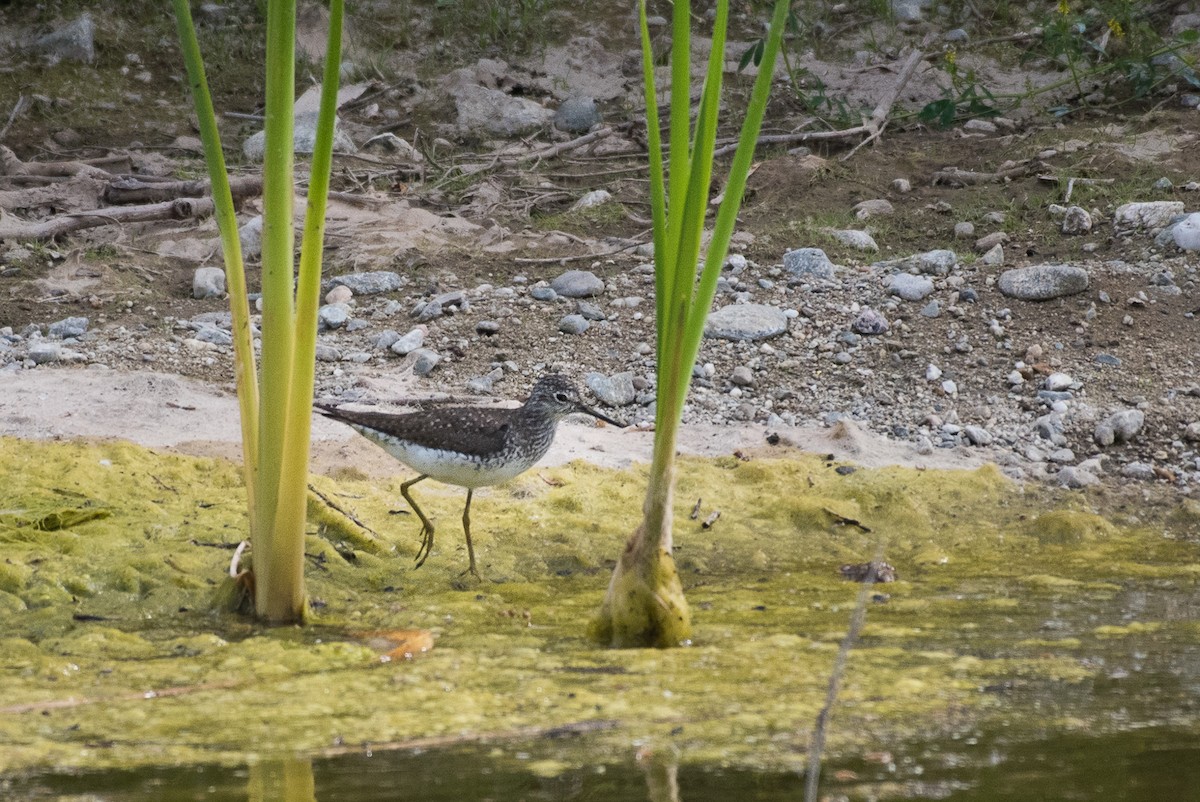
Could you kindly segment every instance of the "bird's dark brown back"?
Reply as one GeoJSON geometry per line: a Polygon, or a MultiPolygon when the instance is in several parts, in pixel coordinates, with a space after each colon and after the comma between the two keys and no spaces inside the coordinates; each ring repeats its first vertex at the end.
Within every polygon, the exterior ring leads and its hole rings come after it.
{"type": "Polygon", "coordinates": [[[362,427],[393,437],[429,448],[452,451],[473,456],[488,456],[504,451],[506,439],[514,409],[468,407],[433,409],[400,414],[379,411],[347,410],[324,405],[316,405],[317,409],[327,417],[355,426],[362,427]]]}

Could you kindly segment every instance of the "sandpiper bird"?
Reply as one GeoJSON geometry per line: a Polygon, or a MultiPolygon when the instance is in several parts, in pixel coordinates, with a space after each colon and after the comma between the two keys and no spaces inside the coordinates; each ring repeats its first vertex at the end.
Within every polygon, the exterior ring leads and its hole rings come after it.
{"type": "Polygon", "coordinates": [[[402,484],[400,492],[422,522],[422,542],[416,557],[416,567],[423,565],[433,546],[434,527],[409,492],[412,486],[427,478],[467,488],[467,497],[462,519],[469,559],[469,572],[479,578],[471,536],[469,513],[474,489],[510,480],[533,466],[550,448],[558,422],[571,413],[582,412],[619,427],[624,425],[584,405],[574,385],[562,375],[546,375],[537,381],[528,400],[519,408],[452,407],[400,414],[378,411],[347,410],[320,404],[315,405],[321,414],[349,425],[420,475],[402,484]]]}

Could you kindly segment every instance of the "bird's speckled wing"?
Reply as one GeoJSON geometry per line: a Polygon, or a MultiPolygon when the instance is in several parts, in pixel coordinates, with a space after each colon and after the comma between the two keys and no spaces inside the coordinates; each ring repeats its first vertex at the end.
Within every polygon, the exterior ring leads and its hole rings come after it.
{"type": "Polygon", "coordinates": [[[497,408],[442,408],[400,414],[377,411],[349,410],[316,404],[318,410],[327,417],[352,425],[375,430],[389,436],[432,449],[451,451],[473,456],[488,456],[503,452],[513,410],[497,408]]]}

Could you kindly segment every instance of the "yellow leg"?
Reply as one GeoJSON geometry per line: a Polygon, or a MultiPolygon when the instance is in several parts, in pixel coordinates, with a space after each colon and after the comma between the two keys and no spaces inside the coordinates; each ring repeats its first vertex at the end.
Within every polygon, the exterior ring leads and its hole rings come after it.
{"type": "Polygon", "coordinates": [[[473,494],[473,489],[468,488],[466,503],[462,519],[469,559],[469,567],[467,572],[473,575],[476,579],[480,579],[480,575],[477,570],[470,530],[470,506],[473,494]]]}
{"type": "Polygon", "coordinates": [[[434,525],[425,515],[409,492],[410,487],[427,478],[427,475],[420,475],[415,478],[401,485],[401,494],[422,522],[420,536],[422,540],[415,559],[415,567],[418,568],[422,566],[432,550],[434,534],[434,525]]]}

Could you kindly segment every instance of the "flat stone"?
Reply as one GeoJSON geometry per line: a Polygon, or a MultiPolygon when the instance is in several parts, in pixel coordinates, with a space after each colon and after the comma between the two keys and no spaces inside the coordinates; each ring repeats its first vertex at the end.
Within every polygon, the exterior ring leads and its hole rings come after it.
{"type": "Polygon", "coordinates": [[[754,382],[754,377],[753,372],[748,366],[742,365],[738,365],[732,371],[730,377],[730,382],[736,386],[745,387],[753,386],[754,382]]]}
{"type": "Polygon", "coordinates": [[[855,205],[853,209],[858,219],[864,220],[874,216],[884,216],[894,214],[894,208],[892,204],[885,199],[872,199],[863,201],[855,205]]]}
{"type": "Polygon", "coordinates": [[[611,406],[625,406],[633,403],[636,399],[636,391],[633,381],[635,375],[631,372],[622,372],[609,376],[597,373],[590,373],[586,375],[585,382],[592,392],[601,403],[611,406]]]}
{"type": "Polygon", "coordinates": [[[421,348],[424,344],[427,333],[426,327],[422,326],[418,326],[408,332],[395,340],[388,346],[389,350],[400,356],[406,356],[421,348]]]}
{"type": "Polygon", "coordinates": [[[917,270],[920,274],[942,276],[947,275],[957,264],[958,260],[955,252],[947,249],[937,249],[913,255],[902,261],[905,267],[917,270]]]}
{"type": "Polygon", "coordinates": [[[1029,301],[1041,301],[1079,293],[1088,289],[1089,279],[1087,271],[1079,267],[1057,264],[1046,264],[1008,270],[1001,274],[998,284],[1000,291],[1007,296],[1029,301]]]}
{"type": "Polygon", "coordinates": [[[994,267],[1003,265],[1004,261],[1004,250],[1002,245],[998,243],[988,249],[980,258],[980,262],[984,265],[994,267]]]}
{"type": "Polygon", "coordinates": [[[334,286],[346,286],[356,295],[369,295],[395,291],[403,287],[405,282],[399,274],[391,271],[372,271],[357,273],[346,274],[330,278],[329,283],[334,286]]]}
{"type": "Polygon", "coordinates": [[[893,294],[907,301],[921,301],[934,291],[934,285],[932,280],[926,277],[918,276],[908,273],[897,273],[890,277],[888,283],[888,290],[893,294]]]}
{"type": "Polygon", "coordinates": [[[31,344],[28,350],[28,357],[36,364],[45,364],[60,360],[62,353],[62,349],[60,345],[56,343],[43,341],[31,344]]]}
{"type": "Polygon", "coordinates": [[[550,286],[557,295],[571,298],[592,297],[602,294],[605,288],[604,282],[591,271],[571,270],[560,275],[551,282],[550,286]]]}
{"type": "Polygon", "coordinates": [[[861,251],[870,252],[879,252],[879,246],[870,234],[865,231],[849,229],[851,230],[831,230],[829,233],[836,241],[845,246],[854,248],[861,251]]]}
{"type": "Polygon", "coordinates": [[[987,252],[997,245],[1008,241],[1009,237],[1007,233],[1002,231],[998,231],[986,235],[976,240],[973,246],[977,252],[987,252]]]}
{"type": "Polygon", "coordinates": [[[705,337],[738,341],[752,341],[777,336],[787,331],[788,319],[783,310],[772,306],[760,304],[731,304],[717,310],[709,315],[704,331],[705,337]]]}
{"type": "Polygon", "coordinates": [[[1158,228],[1169,224],[1173,216],[1184,213],[1185,203],[1177,201],[1129,202],[1117,208],[1114,214],[1113,223],[1115,228],[1158,228]]]}
{"type": "Polygon", "coordinates": [[[50,324],[48,331],[50,337],[56,337],[62,339],[70,337],[78,337],[82,335],[87,331],[89,324],[89,319],[86,317],[69,317],[64,319],[50,324]]]}
{"type": "Polygon", "coordinates": [[[353,293],[351,289],[344,285],[337,285],[326,294],[325,299],[325,303],[330,304],[340,303],[345,304],[349,303],[353,298],[353,293]]]}
{"type": "Polygon", "coordinates": [[[560,321],[558,327],[560,332],[568,334],[581,334],[587,331],[590,327],[590,323],[584,316],[577,314],[563,316],[560,321]]]}
{"type": "Polygon", "coordinates": [[[802,280],[810,279],[831,280],[835,277],[836,267],[828,258],[824,251],[819,248],[801,248],[784,253],[783,261],[784,267],[793,279],[802,280]]]}
{"type": "Polygon", "coordinates": [[[576,201],[571,207],[570,211],[580,211],[586,209],[600,206],[612,200],[612,195],[607,190],[600,189],[587,192],[576,201]]]}
{"type": "Polygon", "coordinates": [[[1079,489],[1100,484],[1101,479],[1078,466],[1063,466],[1055,476],[1055,481],[1061,486],[1073,489],[1079,489]]]}
{"type": "Polygon", "coordinates": [[[963,434],[970,443],[977,446],[989,446],[993,441],[993,435],[985,429],[981,427],[973,425],[966,425],[963,430],[963,434]]]}
{"type": "Polygon", "coordinates": [[[340,350],[332,346],[324,344],[317,344],[315,347],[315,360],[325,362],[335,362],[340,361],[341,357],[340,350]]]}

